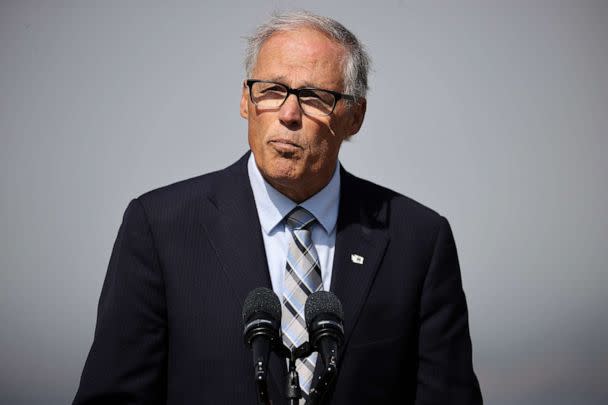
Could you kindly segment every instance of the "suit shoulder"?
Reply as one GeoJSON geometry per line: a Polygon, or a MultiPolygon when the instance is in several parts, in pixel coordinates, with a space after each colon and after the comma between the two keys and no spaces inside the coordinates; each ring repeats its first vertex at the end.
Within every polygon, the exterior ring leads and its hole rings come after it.
{"type": "Polygon", "coordinates": [[[390,203],[391,207],[399,211],[407,211],[423,217],[439,219],[441,216],[438,212],[412,198],[391,189],[361,178],[355,176],[349,173],[347,175],[352,183],[354,189],[361,193],[365,193],[367,197],[380,202],[390,203]]]}
{"type": "Polygon", "coordinates": [[[181,196],[185,197],[194,194],[200,195],[213,188],[214,183],[222,176],[223,169],[174,182],[170,184],[153,189],[142,194],[137,198],[142,201],[149,203],[162,200],[175,200],[181,196]]]}
{"type": "Polygon", "coordinates": [[[161,210],[165,212],[176,209],[182,209],[191,205],[200,203],[201,200],[210,198],[220,190],[225,189],[237,179],[241,182],[246,181],[246,168],[243,163],[244,158],[226,168],[187,179],[154,189],[143,194],[137,198],[147,211],[161,210]]]}
{"type": "Polygon", "coordinates": [[[379,221],[385,223],[394,231],[399,232],[400,229],[411,229],[417,232],[435,234],[438,230],[445,218],[435,210],[407,196],[388,188],[355,176],[347,174],[346,178],[357,195],[363,196],[368,212],[375,212],[379,221]]]}

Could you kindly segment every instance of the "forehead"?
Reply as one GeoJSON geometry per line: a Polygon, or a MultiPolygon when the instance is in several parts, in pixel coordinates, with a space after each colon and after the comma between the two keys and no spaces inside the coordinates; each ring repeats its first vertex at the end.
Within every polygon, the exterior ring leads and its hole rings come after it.
{"type": "Polygon", "coordinates": [[[310,85],[337,88],[342,86],[343,78],[343,64],[346,52],[343,46],[337,43],[322,32],[308,28],[300,28],[292,31],[281,31],[274,34],[264,42],[261,48],[253,71],[256,78],[268,80],[282,80],[288,84],[293,86],[310,85]]]}

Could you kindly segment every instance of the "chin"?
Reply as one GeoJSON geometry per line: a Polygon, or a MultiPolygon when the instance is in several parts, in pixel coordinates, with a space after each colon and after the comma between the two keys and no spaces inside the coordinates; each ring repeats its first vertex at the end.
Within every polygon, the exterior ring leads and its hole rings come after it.
{"type": "Polygon", "coordinates": [[[273,161],[273,164],[265,168],[265,170],[261,171],[265,178],[271,182],[271,183],[275,182],[281,184],[290,184],[296,182],[300,180],[302,176],[301,169],[292,163],[281,158],[282,162],[273,161]]]}
{"type": "Polygon", "coordinates": [[[267,172],[267,177],[275,181],[282,182],[290,182],[297,181],[300,177],[295,170],[291,170],[287,168],[283,168],[279,169],[274,169],[267,172]]]}
{"type": "Polygon", "coordinates": [[[279,175],[292,176],[296,173],[300,171],[301,161],[293,156],[285,155],[277,155],[272,158],[268,166],[270,171],[275,173],[279,175]]]}

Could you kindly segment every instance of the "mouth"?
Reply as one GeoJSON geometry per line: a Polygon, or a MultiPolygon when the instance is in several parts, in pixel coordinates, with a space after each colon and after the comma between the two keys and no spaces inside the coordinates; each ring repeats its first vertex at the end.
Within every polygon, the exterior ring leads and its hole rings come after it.
{"type": "Polygon", "coordinates": [[[290,154],[302,149],[302,147],[296,143],[291,140],[287,139],[273,139],[268,142],[277,152],[286,154],[290,154]]]}

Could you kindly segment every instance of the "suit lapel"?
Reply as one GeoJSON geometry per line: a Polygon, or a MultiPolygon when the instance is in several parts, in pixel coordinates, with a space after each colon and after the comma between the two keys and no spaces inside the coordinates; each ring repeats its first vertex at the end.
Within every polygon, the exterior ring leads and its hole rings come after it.
{"type": "MultiPolygon", "coordinates": [[[[386,224],[387,209],[386,205],[368,193],[367,183],[351,175],[341,168],[341,190],[335,249],[330,290],[340,299],[344,312],[345,341],[340,350],[339,359],[341,359],[347,346],[375,276],[389,240],[386,224]]],[[[323,366],[320,358],[315,369],[315,375],[313,381],[317,380],[323,366]]]]}
{"type": "MultiPolygon", "coordinates": [[[[225,170],[224,175],[218,182],[215,195],[204,202],[203,212],[200,221],[222,265],[223,270],[234,292],[234,300],[242,306],[245,298],[250,291],[258,287],[272,288],[260,223],[247,171],[247,161],[249,157],[248,153],[236,163],[225,170]]],[[[282,393],[284,376],[286,372],[285,362],[273,354],[271,358],[270,372],[271,378],[275,383],[278,391],[282,393]]]]}
{"type": "Polygon", "coordinates": [[[243,302],[248,292],[257,287],[266,287],[271,288],[271,284],[263,241],[257,211],[246,168],[248,153],[236,163],[225,170],[224,175],[217,183],[215,194],[205,202],[204,212],[200,221],[204,228],[235,293],[235,299],[243,302]]]}

